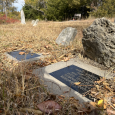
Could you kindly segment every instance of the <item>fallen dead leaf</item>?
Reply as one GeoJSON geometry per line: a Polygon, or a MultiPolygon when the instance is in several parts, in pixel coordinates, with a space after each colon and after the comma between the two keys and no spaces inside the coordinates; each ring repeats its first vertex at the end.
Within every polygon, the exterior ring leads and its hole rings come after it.
{"type": "Polygon", "coordinates": [[[103,105],[104,101],[102,99],[98,101],[97,105],[101,107],[103,105]]]}
{"type": "Polygon", "coordinates": [[[104,99],[102,99],[98,101],[97,106],[99,107],[103,107],[103,109],[106,109],[107,107],[103,100],[104,99]]]}
{"type": "Polygon", "coordinates": [[[115,97],[113,97],[111,101],[113,102],[111,103],[115,103],[115,97]]]}
{"type": "Polygon", "coordinates": [[[62,107],[56,102],[51,100],[47,101],[46,101],[39,104],[37,106],[41,111],[49,114],[54,113],[60,110],[61,110],[62,107]]]}
{"type": "Polygon", "coordinates": [[[111,91],[111,88],[107,86],[103,86],[108,90],[111,91]]]}
{"type": "Polygon", "coordinates": [[[43,55],[49,55],[49,53],[42,52],[43,55]]]}
{"type": "Polygon", "coordinates": [[[94,82],[99,84],[105,80],[104,76],[103,78],[98,81],[96,81],[94,82]]]}
{"type": "Polygon", "coordinates": [[[74,85],[80,85],[82,83],[80,82],[75,82],[74,85]]]}
{"type": "Polygon", "coordinates": [[[65,62],[69,60],[69,58],[68,57],[64,57],[64,60],[65,62]]]}
{"type": "Polygon", "coordinates": [[[96,94],[98,92],[91,91],[91,94],[96,94]]]}
{"type": "Polygon", "coordinates": [[[0,109],[0,113],[3,113],[3,111],[4,110],[0,109]]]}
{"type": "Polygon", "coordinates": [[[113,110],[107,108],[107,114],[110,115],[112,114],[115,115],[115,111],[111,111],[113,110]]]}
{"type": "Polygon", "coordinates": [[[99,90],[99,85],[96,85],[97,90],[99,90]]]}
{"type": "Polygon", "coordinates": [[[44,46],[44,47],[48,49],[50,47],[48,45],[44,46]]]}
{"type": "Polygon", "coordinates": [[[64,98],[66,97],[63,95],[59,95],[64,98]]]}
{"type": "Polygon", "coordinates": [[[103,109],[106,109],[107,107],[106,103],[105,105],[104,103],[103,109]]]}
{"type": "Polygon", "coordinates": [[[16,94],[13,96],[20,97],[21,97],[21,93],[20,92],[16,94]]]}
{"type": "Polygon", "coordinates": [[[109,86],[109,83],[103,82],[103,85],[108,86],[109,86]]]}
{"type": "Polygon", "coordinates": [[[87,108],[89,112],[90,112],[95,109],[96,109],[96,103],[94,102],[88,102],[84,103],[86,110],[87,108]]]}
{"type": "Polygon", "coordinates": [[[57,63],[57,60],[55,59],[50,62],[54,63],[57,63]]]}
{"type": "Polygon", "coordinates": [[[94,107],[95,110],[96,106],[96,103],[91,101],[90,104],[90,105],[94,107]]]}
{"type": "Polygon", "coordinates": [[[24,52],[19,52],[19,55],[24,55],[26,53],[24,52]]]}
{"type": "Polygon", "coordinates": [[[63,94],[71,92],[69,91],[64,91],[63,94]]]}
{"type": "Polygon", "coordinates": [[[60,99],[63,100],[65,97],[61,95],[57,97],[60,99]]]}
{"type": "Polygon", "coordinates": [[[24,79],[28,80],[33,76],[28,76],[30,75],[24,77],[26,78],[24,79]]]}

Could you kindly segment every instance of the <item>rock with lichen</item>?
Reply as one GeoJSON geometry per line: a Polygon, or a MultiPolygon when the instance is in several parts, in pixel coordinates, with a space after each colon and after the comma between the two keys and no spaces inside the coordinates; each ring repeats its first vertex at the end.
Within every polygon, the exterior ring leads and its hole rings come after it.
{"type": "Polygon", "coordinates": [[[91,25],[87,28],[83,30],[83,35],[82,42],[84,50],[84,52],[87,56],[93,60],[97,61],[97,62],[102,64],[106,66],[107,67],[111,67],[115,62],[115,24],[109,21],[108,19],[104,18],[99,18],[95,20],[92,25],[91,25]]]}

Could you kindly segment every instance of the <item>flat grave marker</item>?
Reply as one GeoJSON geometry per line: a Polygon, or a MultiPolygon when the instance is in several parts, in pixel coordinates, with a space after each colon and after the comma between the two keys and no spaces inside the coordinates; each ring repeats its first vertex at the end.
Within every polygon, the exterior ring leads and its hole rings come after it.
{"type": "Polygon", "coordinates": [[[51,93],[59,95],[63,95],[67,97],[74,97],[79,100],[80,103],[92,101],[95,101],[93,100],[94,98],[90,96],[92,95],[84,95],[84,93],[90,91],[91,88],[94,87],[94,82],[99,80],[102,77],[108,78],[106,79],[113,78],[115,75],[115,74],[112,74],[107,71],[108,70],[103,70],[97,67],[95,67],[89,64],[83,62],[79,60],[75,61],[74,59],[69,60],[71,61],[64,62],[60,62],[50,65],[47,66],[42,68],[34,69],[32,73],[39,77],[43,83],[44,84],[46,85],[48,89],[51,93]],[[74,83],[77,82],[82,82],[78,85],[75,85],[74,83]]]}
{"type": "MultiPolygon", "coordinates": [[[[97,75],[88,71],[78,67],[74,65],[70,65],[70,66],[63,68],[59,70],[55,71],[51,73],[49,73],[50,75],[62,82],[76,91],[83,95],[85,93],[91,90],[91,88],[95,87],[94,86],[94,82],[99,80],[100,78],[101,77],[97,75]],[[80,82],[80,85],[75,85],[74,83],[76,82],[80,82]]],[[[86,95],[87,98],[91,100],[93,100],[93,97],[89,96],[91,95],[86,95]]]]}
{"type": "Polygon", "coordinates": [[[41,54],[31,53],[30,51],[20,50],[13,50],[15,51],[5,53],[8,57],[12,59],[20,62],[23,61],[28,61],[35,60],[39,59],[42,55],[41,54]],[[20,54],[21,51],[23,54],[20,54]]]}

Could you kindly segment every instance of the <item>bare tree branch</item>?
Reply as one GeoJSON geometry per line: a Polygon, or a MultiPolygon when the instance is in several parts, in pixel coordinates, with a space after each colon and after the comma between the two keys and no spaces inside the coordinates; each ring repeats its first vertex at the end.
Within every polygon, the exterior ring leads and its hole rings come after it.
{"type": "Polygon", "coordinates": [[[29,4],[25,4],[29,6],[30,6],[34,9],[44,14],[44,12],[40,10],[29,4]]]}

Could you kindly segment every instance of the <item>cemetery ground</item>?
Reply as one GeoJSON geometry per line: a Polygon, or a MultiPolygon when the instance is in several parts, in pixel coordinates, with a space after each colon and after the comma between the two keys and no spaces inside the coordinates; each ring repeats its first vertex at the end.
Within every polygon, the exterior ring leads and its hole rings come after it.
{"type": "MultiPolygon", "coordinates": [[[[44,82],[32,74],[32,70],[39,67],[43,67],[60,61],[68,61],[69,59],[78,57],[81,60],[85,62],[90,62],[94,63],[88,59],[83,55],[82,38],[82,30],[90,25],[95,20],[83,20],[79,21],[75,21],[55,22],[49,22],[40,21],[37,26],[33,27],[31,22],[27,22],[24,26],[19,23],[10,24],[6,25],[7,24],[0,25],[0,114],[9,115],[28,115],[32,114],[37,115],[48,113],[66,115],[70,114],[73,115],[98,115],[115,114],[115,89],[114,82],[115,84],[115,79],[110,79],[108,80],[104,78],[97,82],[98,85],[93,84],[96,86],[90,91],[91,95],[95,95],[96,102],[86,103],[82,106],[74,97],[67,98],[62,95],[56,95],[52,94],[47,90],[47,86],[40,83],[44,82]],[[41,53],[46,57],[37,61],[25,63],[18,63],[14,61],[10,60],[3,55],[6,52],[10,52],[14,50],[20,50],[18,49],[29,50],[33,49],[33,53],[41,53]],[[74,41],[67,47],[55,44],[55,41],[58,36],[62,30],[67,27],[73,27],[77,29],[77,34],[74,41]],[[51,107],[46,110],[43,110],[43,106],[46,105],[46,106],[50,103],[52,103],[51,107]],[[56,109],[60,110],[56,113],[55,108],[56,109]],[[41,110],[37,109],[41,107],[41,110]]],[[[97,64],[98,65],[93,65],[105,69],[109,69],[102,66],[97,64]]],[[[111,71],[114,72],[114,68],[110,68],[111,71]]],[[[78,85],[80,84],[75,84],[78,85]]],[[[63,92],[66,93],[68,92],[63,92]]]]}

